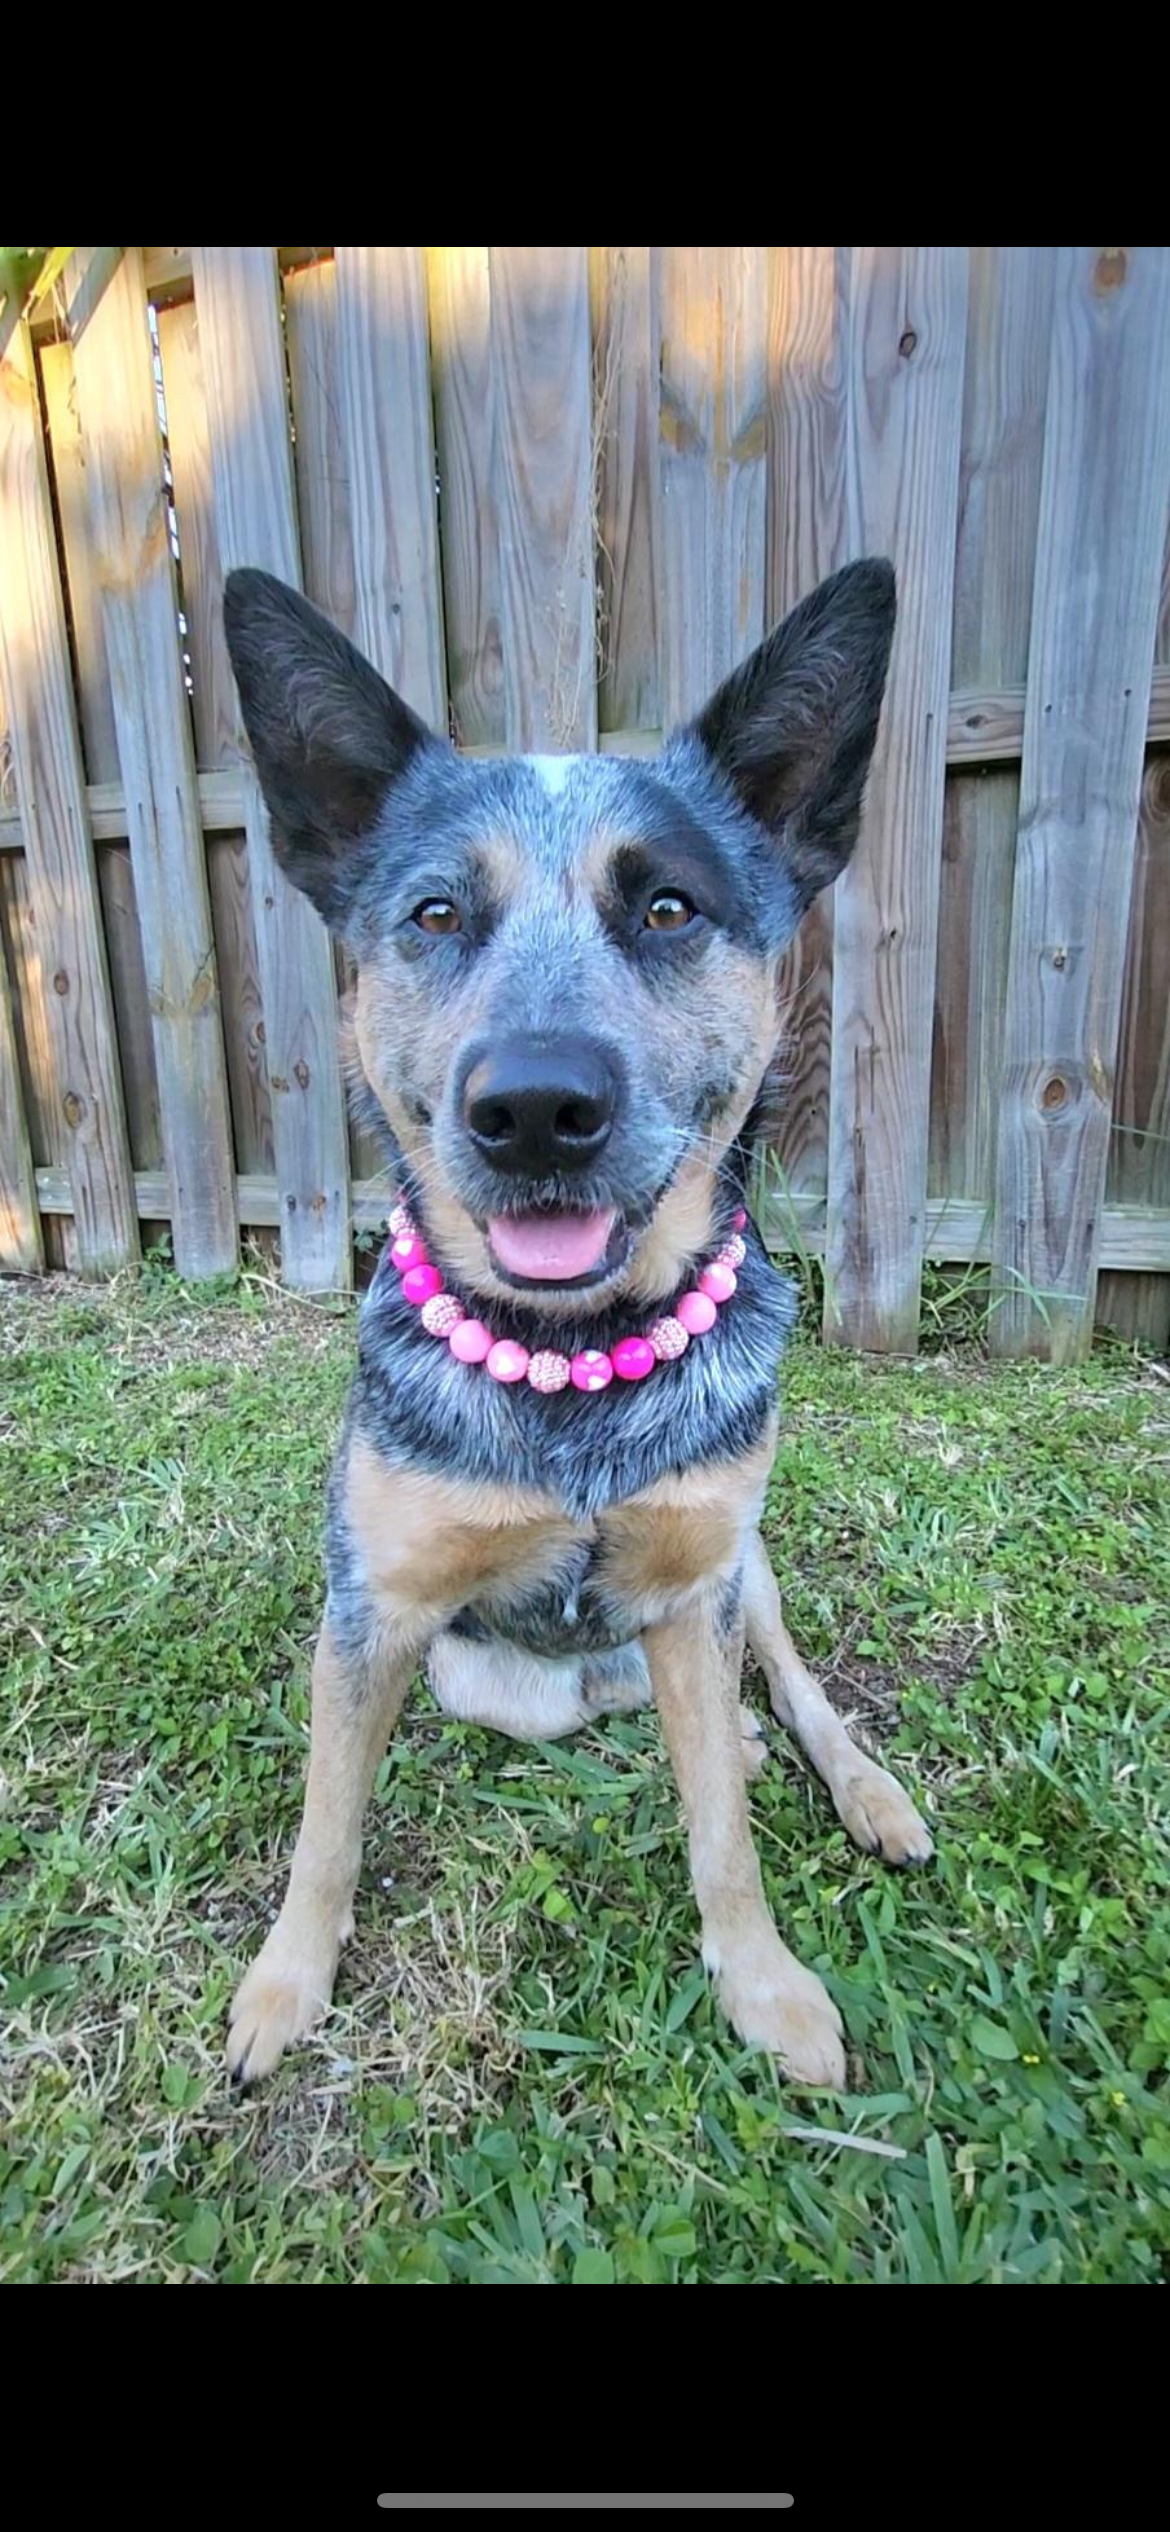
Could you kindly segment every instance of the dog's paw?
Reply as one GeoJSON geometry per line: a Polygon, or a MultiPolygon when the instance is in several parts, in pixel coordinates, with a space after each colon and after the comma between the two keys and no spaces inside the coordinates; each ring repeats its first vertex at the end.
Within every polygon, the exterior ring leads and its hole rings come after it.
{"type": "Polygon", "coordinates": [[[768,1763],[769,1749],[763,1727],[757,1715],[748,1706],[740,1704],[739,1717],[742,1757],[745,1778],[750,1782],[762,1772],[768,1763]]]}
{"type": "Polygon", "coordinates": [[[298,1950],[277,1923],[241,1984],[232,2007],[226,2058],[232,2081],[245,2088],[270,2073],[283,2051],[309,2032],[329,2007],[337,1958],[333,1951],[298,1950]]]}
{"type": "Polygon", "coordinates": [[[880,1855],[889,1865],[904,1866],[928,1862],[934,1852],[931,1834],[901,1786],[888,1772],[860,1756],[832,1790],[836,1810],[853,1841],[864,1851],[880,1855]]]}
{"type": "Polygon", "coordinates": [[[817,1976],[803,1967],[774,1935],[753,1938],[715,1960],[705,1945],[708,1966],[714,1968],[720,2002],[738,2036],[747,2044],[765,2048],[775,2055],[791,2081],[843,2090],[847,2078],[840,2014],[817,1976]]]}

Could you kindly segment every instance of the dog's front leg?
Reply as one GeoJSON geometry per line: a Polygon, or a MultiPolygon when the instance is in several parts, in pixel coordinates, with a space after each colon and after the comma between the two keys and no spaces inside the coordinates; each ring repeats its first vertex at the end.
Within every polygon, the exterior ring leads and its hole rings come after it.
{"type": "Polygon", "coordinates": [[[310,1761],[303,1817],[283,1908],[234,2000],[226,2055],[234,2080],[247,2085],[269,2072],[284,2049],[307,2032],[329,2005],[341,1945],[352,1931],[352,1901],[360,1867],[362,1818],[377,1767],[398,1715],[421,1650],[420,1638],[402,1628],[385,1626],[358,1657],[342,1654],[326,1617],[313,1663],[310,1761]]]}
{"type": "Polygon", "coordinates": [[[768,1910],[749,1824],[738,1699],[739,1636],[724,1623],[726,1586],[716,1583],[678,1615],[646,1629],[644,1640],[657,1705],[687,1822],[692,1880],[701,1918],[703,1960],[714,1976],[722,2006],[742,2040],[772,2049],[794,2080],[843,2088],[846,2073],[839,2014],[818,1977],[802,1967],[781,1941],[768,1910]]]}

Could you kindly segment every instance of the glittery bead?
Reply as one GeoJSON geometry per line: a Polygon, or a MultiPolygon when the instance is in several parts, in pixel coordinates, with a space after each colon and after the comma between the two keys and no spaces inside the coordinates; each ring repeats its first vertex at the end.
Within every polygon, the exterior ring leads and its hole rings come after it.
{"type": "Polygon", "coordinates": [[[614,1366],[607,1353],[593,1349],[587,1349],[574,1356],[570,1368],[570,1375],[573,1385],[583,1392],[596,1392],[608,1387],[614,1376],[614,1366]]]}
{"type": "Polygon", "coordinates": [[[746,1245],[743,1239],[736,1235],[721,1249],[715,1261],[718,1264],[736,1270],[743,1265],[746,1255],[746,1245]]]}
{"type": "Polygon", "coordinates": [[[421,1321],[427,1333],[438,1338],[448,1339],[462,1322],[464,1315],[461,1305],[452,1295],[442,1293],[434,1295],[422,1306],[421,1321]]]}
{"type": "Polygon", "coordinates": [[[416,1225],[408,1207],[400,1201],[395,1203],[388,1216],[388,1227],[392,1237],[396,1237],[413,1233],[416,1229],[416,1225]]]}
{"type": "Polygon", "coordinates": [[[517,1342],[502,1340],[493,1344],[485,1360],[485,1369],[494,1380],[510,1385],[524,1379],[528,1370],[530,1357],[526,1348],[517,1342]]]}
{"type": "Polygon", "coordinates": [[[571,1370],[570,1360],[562,1354],[549,1350],[542,1350],[533,1354],[528,1362],[527,1378],[533,1389],[542,1394],[551,1394],[561,1390],[570,1382],[571,1370]]]}
{"type": "Polygon", "coordinates": [[[742,1232],[746,1225],[748,1217],[746,1211],[741,1207],[735,1210],[732,1217],[733,1230],[737,1233],[742,1232]]]}
{"type": "Polygon", "coordinates": [[[456,1359],[466,1364],[478,1364],[485,1361],[495,1341],[489,1328],[482,1322],[472,1317],[462,1320],[449,1337],[450,1351],[456,1359]]]}
{"type": "Polygon", "coordinates": [[[646,1377],[655,1367],[657,1359],[653,1347],[647,1339],[636,1335],[621,1339],[612,1349],[611,1356],[614,1371],[619,1378],[629,1381],[637,1381],[646,1377]]]}
{"type": "Polygon", "coordinates": [[[412,1230],[399,1234],[393,1241],[390,1254],[396,1267],[401,1273],[413,1267],[426,1265],[429,1261],[425,1243],[417,1231],[412,1230]]]}
{"type": "Polygon", "coordinates": [[[737,1278],[732,1267],[716,1262],[703,1270],[698,1279],[698,1289],[719,1305],[730,1299],[736,1288],[737,1278]]]}
{"type": "Polygon", "coordinates": [[[717,1316],[717,1304],[702,1290],[691,1290],[681,1296],[676,1308],[676,1315],[690,1337],[706,1333],[713,1325],[717,1316]]]}
{"type": "Polygon", "coordinates": [[[648,1331],[648,1340],[659,1362],[675,1360],[685,1351],[689,1341],[687,1330],[676,1316],[665,1316],[656,1321],[648,1331]]]}
{"type": "Polygon", "coordinates": [[[420,1263],[411,1267],[402,1275],[401,1288],[404,1296],[413,1306],[420,1307],[443,1290],[443,1279],[439,1270],[430,1263],[420,1263]]]}

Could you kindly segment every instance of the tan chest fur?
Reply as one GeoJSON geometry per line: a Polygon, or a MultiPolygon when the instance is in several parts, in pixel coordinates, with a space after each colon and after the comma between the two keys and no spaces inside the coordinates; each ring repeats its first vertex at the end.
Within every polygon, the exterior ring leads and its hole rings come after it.
{"type": "Polygon", "coordinates": [[[631,1632],[667,1613],[708,1578],[735,1570],[746,1530],[757,1520],[775,1447],[775,1427],[771,1424],[757,1445],[740,1459],[665,1478],[641,1494],[585,1523],[567,1517],[553,1498],[523,1487],[458,1482],[418,1471],[389,1469],[365,1438],[351,1444],[345,1483],[348,1522],[371,1596],[387,1617],[441,1624],[458,1610],[488,1603],[495,1609],[520,1603],[551,1580],[584,1545],[592,1549],[597,1587],[614,1606],[630,1610],[631,1632]]]}

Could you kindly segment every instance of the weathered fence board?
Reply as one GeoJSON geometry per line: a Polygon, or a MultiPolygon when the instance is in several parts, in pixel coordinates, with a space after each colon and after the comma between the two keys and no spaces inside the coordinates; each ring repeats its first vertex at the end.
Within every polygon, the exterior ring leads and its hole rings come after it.
{"type": "MultiPolygon", "coordinates": [[[[1052,250],[972,249],[960,463],[951,672],[952,687],[979,693],[1021,685],[1026,677],[1042,461],[1054,261],[1052,250]]],[[[929,1184],[931,1191],[992,1198],[999,1070],[1018,809],[1018,767],[984,766],[948,774],[940,890],[929,1184]]]]}
{"type": "Polygon", "coordinates": [[[659,251],[661,503],[661,664],[664,719],[668,728],[698,710],[721,678],[761,640],[765,627],[766,371],[767,251],[759,247],[668,248],[659,251]]]}
{"type": "Polygon", "coordinates": [[[442,487],[442,557],[449,695],[453,736],[464,746],[503,744],[505,725],[498,518],[492,462],[491,273],[487,247],[437,247],[427,250],[433,391],[439,476],[442,487]]]}
{"type": "MultiPolygon", "coordinates": [[[[1170,753],[1149,759],[1142,786],[1127,959],[1123,991],[1114,1105],[1115,1119],[1107,1177],[1106,1225],[1109,1204],[1170,1208],[1170,753]]],[[[1122,1275],[1108,1271],[1099,1278],[1098,1316],[1103,1323],[1164,1347],[1170,1344],[1170,1274],[1122,1275]]]]}
{"type": "MultiPolygon", "coordinates": [[[[84,455],[71,347],[64,341],[44,344],[40,353],[41,383],[81,721],[83,754],[90,783],[121,782],[113,703],[102,616],[100,580],[90,527],[84,455]]],[[[136,1168],[161,1166],[163,1146],[153,1033],[129,843],[107,839],[98,846],[96,861],[131,1153],[136,1168]]]]}
{"type": "MultiPolygon", "coordinates": [[[[302,1289],[346,1288],[351,1278],[347,1140],[336,1052],[336,1002],[329,941],[311,908],[284,880],[275,862],[258,785],[247,778],[245,826],[264,1011],[277,1173],[281,1194],[282,1260],[287,1281],[302,1289]]],[[[218,542],[222,569],[258,564],[291,583],[300,580],[283,348],[274,253],[264,248],[199,248],[193,264],[211,442],[218,542]]]]}
{"type": "Polygon", "coordinates": [[[1170,481],[1170,261],[1161,249],[1062,249],[1055,296],[1002,1066],[993,1263],[998,1298],[990,1335],[997,1352],[1072,1358],[1087,1349],[1091,1334],[1127,941],[1148,682],[1155,637],[1170,481]]]}
{"type": "Polygon", "coordinates": [[[917,1344],[925,1218],[931,1044],[967,284],[967,261],[961,249],[854,249],[850,277],[850,500],[855,509],[856,550],[890,554],[898,574],[898,618],[884,714],[870,779],[861,845],[838,885],[835,918],[832,1055],[834,1092],[830,1126],[824,1329],[829,1340],[910,1353],[917,1344]]]}
{"type": "MultiPolygon", "coordinates": [[[[847,475],[849,388],[844,339],[848,316],[847,258],[833,246],[771,249],[767,341],[767,623],[776,623],[821,580],[849,559],[852,549],[847,475]]],[[[824,1192],[827,1185],[832,1033],[833,891],[813,901],[785,959],[781,984],[784,1030],[783,1101],[765,1146],[765,1158],[778,1191],[824,1192]]]]}
{"type": "Polygon", "coordinates": [[[506,733],[509,746],[522,751],[557,752],[593,748],[597,737],[591,405],[592,371],[587,257],[585,248],[491,248],[493,459],[500,541],[500,578],[506,733]]]}
{"type": "MultiPolygon", "coordinates": [[[[182,594],[197,759],[202,768],[238,765],[238,712],[222,620],[222,575],[216,531],[211,451],[196,309],[189,302],[159,311],[158,330],[165,400],[167,434],[179,539],[182,594]]],[[[244,832],[225,830],[208,807],[209,776],[200,779],[201,813],[207,833],[207,872],[222,1008],[230,1020],[225,1033],[234,1147],[239,1169],[260,1173],[274,1168],[274,1145],[265,1043],[265,1028],[244,832]]],[[[235,814],[240,827],[245,813],[242,793],[235,814]]]]}
{"type": "Polygon", "coordinates": [[[227,1080],[190,719],[176,634],[177,608],[140,249],[129,247],[93,305],[87,305],[91,264],[77,254],[71,316],[76,391],[81,415],[90,532],[102,589],[105,643],[153,1030],[175,1262],[181,1274],[198,1279],[233,1270],[238,1254],[227,1080]]]}
{"type": "Polygon", "coordinates": [[[597,487],[598,716],[602,730],[658,729],[662,722],[658,660],[659,512],[658,386],[660,348],[649,247],[601,247],[590,251],[594,355],[594,427],[597,487]]]}
{"type": "Polygon", "coordinates": [[[70,1175],[79,1262],[88,1272],[111,1272],[138,1257],[137,1217],[83,768],[74,714],[71,665],[61,594],[31,340],[19,326],[0,369],[0,549],[3,553],[4,593],[0,619],[0,653],[37,951],[38,978],[52,1050],[54,1093],[70,1175]]]}
{"type": "Polygon", "coordinates": [[[430,726],[446,732],[447,705],[436,499],[436,463],[429,374],[426,280],[422,251],[419,247],[340,247],[336,250],[339,396],[352,522],[358,643],[390,683],[430,726]]]}

